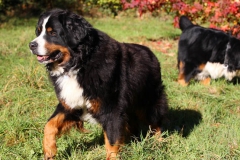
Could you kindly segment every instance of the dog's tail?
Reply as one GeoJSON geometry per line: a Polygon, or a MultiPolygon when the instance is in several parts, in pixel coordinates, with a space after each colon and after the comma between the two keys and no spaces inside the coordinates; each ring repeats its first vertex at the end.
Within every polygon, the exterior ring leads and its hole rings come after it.
{"type": "Polygon", "coordinates": [[[184,30],[190,26],[195,25],[188,19],[189,18],[185,16],[181,16],[179,22],[179,26],[182,31],[184,30]]]}

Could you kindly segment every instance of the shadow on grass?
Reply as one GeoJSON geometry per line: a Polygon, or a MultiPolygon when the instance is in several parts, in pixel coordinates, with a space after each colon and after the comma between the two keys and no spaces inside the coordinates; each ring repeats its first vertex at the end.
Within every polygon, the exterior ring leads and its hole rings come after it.
{"type": "Polygon", "coordinates": [[[87,134],[92,134],[91,137],[93,138],[82,138],[84,139],[80,141],[78,140],[71,142],[73,143],[68,144],[68,145],[65,149],[65,151],[62,156],[67,159],[71,156],[75,149],[83,151],[87,151],[91,150],[96,146],[98,145],[103,146],[104,144],[104,136],[102,131],[100,134],[93,134],[95,133],[90,131],[90,133],[78,133],[80,134],[84,134],[81,136],[88,136],[86,137],[90,136],[87,134]]]}
{"type": "Polygon", "coordinates": [[[182,137],[186,137],[190,135],[191,132],[194,128],[195,127],[200,124],[202,120],[202,116],[201,113],[195,110],[186,109],[182,110],[179,109],[179,110],[170,109],[168,115],[168,123],[165,127],[165,131],[166,129],[170,134],[173,133],[179,133],[182,137]]]}
{"type": "MultiPolygon", "coordinates": [[[[168,116],[167,114],[167,118],[164,123],[163,121],[162,132],[168,132],[168,136],[169,136],[174,133],[178,133],[180,136],[184,137],[188,137],[194,128],[195,127],[200,124],[202,120],[202,116],[200,112],[195,110],[187,109],[169,109],[168,116]]],[[[141,134],[144,137],[146,137],[149,131],[149,127],[145,126],[142,126],[141,128],[141,132],[139,135],[135,135],[138,137],[134,137],[134,140],[140,140],[139,138],[141,134]]]]}
{"type": "MultiPolygon", "coordinates": [[[[176,132],[183,137],[188,137],[193,129],[202,122],[202,117],[201,113],[195,110],[186,109],[182,110],[178,109],[170,109],[168,114],[168,118],[167,122],[163,125],[163,131],[168,131],[168,136],[176,132]]],[[[84,150],[91,150],[93,146],[100,145],[100,146],[104,145],[104,137],[102,132],[101,134],[97,134],[92,136],[93,137],[88,140],[83,142],[75,141],[68,146],[64,155],[66,158],[70,156],[71,158],[71,153],[73,150],[73,148],[84,150]]],[[[142,128],[141,133],[138,135],[134,136],[133,139],[130,139],[126,142],[127,144],[131,142],[131,140],[137,141],[141,141],[140,135],[144,137],[146,137],[149,131],[147,126],[143,127],[142,128]]]]}

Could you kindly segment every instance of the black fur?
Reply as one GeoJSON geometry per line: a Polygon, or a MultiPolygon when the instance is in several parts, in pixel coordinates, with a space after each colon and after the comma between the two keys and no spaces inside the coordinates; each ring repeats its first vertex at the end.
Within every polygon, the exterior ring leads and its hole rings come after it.
{"type": "Polygon", "coordinates": [[[235,38],[231,38],[228,43],[227,46],[225,59],[224,63],[227,67],[228,65],[228,70],[231,71],[236,71],[240,70],[240,40],[235,38]]]}
{"type": "MultiPolygon", "coordinates": [[[[237,66],[234,64],[228,64],[225,60],[225,56],[228,42],[231,47],[235,43],[239,44],[239,40],[227,34],[222,31],[215,29],[205,28],[199,25],[195,25],[185,16],[180,17],[179,25],[182,32],[179,40],[178,49],[178,58],[179,78],[185,77],[184,78],[185,83],[187,83],[195,76],[202,71],[201,65],[205,65],[207,62],[224,64],[224,60],[227,66],[237,66]],[[185,65],[180,67],[180,62],[185,65]]],[[[236,54],[240,50],[236,48],[235,50],[231,50],[231,54],[236,54]]],[[[236,71],[236,68],[228,67],[228,72],[236,71]]]]}
{"type": "MultiPolygon", "coordinates": [[[[63,65],[65,76],[73,70],[77,70],[77,82],[83,89],[83,97],[87,100],[97,100],[100,104],[98,112],[87,111],[98,121],[102,127],[112,145],[127,135],[127,130],[134,134],[140,130],[141,123],[148,125],[156,126],[160,127],[168,109],[168,105],[161,78],[160,65],[156,57],[147,47],[136,44],[125,43],[121,43],[111,38],[106,34],[94,28],[82,17],[71,12],[57,9],[45,13],[41,15],[37,27],[41,27],[43,19],[50,16],[46,26],[52,27],[58,36],[53,37],[49,36],[44,37],[47,42],[57,44],[65,47],[69,50],[71,58],[63,65]]],[[[68,113],[68,120],[71,113],[68,108],[64,107],[60,94],[61,90],[57,81],[60,75],[53,75],[49,75],[53,83],[57,95],[59,99],[59,104],[54,114],[50,119],[60,112],[64,112],[68,113]]],[[[61,63],[61,60],[53,63],[48,63],[46,66],[49,72],[56,70],[56,64],[61,63]]],[[[77,109],[73,119],[77,120],[75,115],[83,113],[77,109]]],[[[41,33],[37,30],[37,36],[41,33]]]]}

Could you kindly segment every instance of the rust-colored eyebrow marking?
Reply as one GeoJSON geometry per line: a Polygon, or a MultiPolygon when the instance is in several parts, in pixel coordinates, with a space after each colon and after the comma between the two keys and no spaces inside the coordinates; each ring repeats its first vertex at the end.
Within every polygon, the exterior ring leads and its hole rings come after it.
{"type": "Polygon", "coordinates": [[[48,31],[46,32],[51,32],[53,29],[50,27],[49,26],[46,30],[48,31]]]}

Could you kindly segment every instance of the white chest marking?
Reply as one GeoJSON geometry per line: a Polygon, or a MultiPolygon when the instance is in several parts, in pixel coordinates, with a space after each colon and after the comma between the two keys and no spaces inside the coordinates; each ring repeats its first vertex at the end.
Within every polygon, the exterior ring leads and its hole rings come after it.
{"type": "Polygon", "coordinates": [[[226,79],[230,81],[231,80],[236,76],[237,76],[237,72],[233,71],[235,72],[229,72],[226,67],[222,64],[218,63],[214,63],[208,62],[207,63],[201,73],[197,74],[195,78],[195,79],[200,80],[202,80],[208,77],[209,75],[212,79],[216,79],[224,76],[225,78],[226,79]]]}
{"type": "Polygon", "coordinates": [[[76,78],[76,75],[63,75],[58,78],[57,83],[60,89],[60,91],[59,98],[64,100],[67,105],[71,108],[73,109],[76,108],[84,108],[82,107],[86,106],[86,101],[87,101],[83,96],[83,90],[79,85],[76,78]]]}
{"type": "MultiPolygon", "coordinates": [[[[69,75],[63,75],[58,78],[57,83],[60,89],[59,98],[63,100],[71,109],[83,109],[83,113],[81,116],[81,120],[86,121],[93,123],[97,123],[96,119],[93,118],[91,114],[86,110],[89,108],[91,108],[91,104],[83,95],[83,88],[80,86],[79,85],[76,78],[77,78],[76,74],[71,74],[69,75]]],[[[72,73],[74,73],[73,71],[72,73]]]]}

